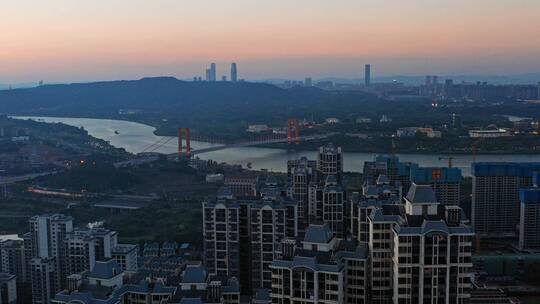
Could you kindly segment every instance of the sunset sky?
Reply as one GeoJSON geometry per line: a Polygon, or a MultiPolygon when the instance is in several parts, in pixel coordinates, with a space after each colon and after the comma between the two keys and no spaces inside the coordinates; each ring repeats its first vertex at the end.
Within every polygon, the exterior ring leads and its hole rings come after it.
{"type": "Polygon", "coordinates": [[[540,71],[540,0],[534,0],[238,0],[18,0],[3,1],[0,7],[0,83],[9,83],[42,80],[49,82],[132,79],[148,76],[169,75],[181,78],[203,75],[205,66],[211,61],[218,62],[218,75],[225,74],[230,62],[238,62],[240,77],[251,79],[278,77],[301,78],[308,76],[316,78],[328,76],[362,78],[363,65],[371,62],[375,75],[472,74],[516,74],[540,71]]]}

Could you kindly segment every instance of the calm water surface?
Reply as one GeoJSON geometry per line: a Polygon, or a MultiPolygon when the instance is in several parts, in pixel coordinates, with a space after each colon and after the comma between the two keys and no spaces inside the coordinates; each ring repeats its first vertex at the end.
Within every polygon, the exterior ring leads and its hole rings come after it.
{"type": "MultiPolygon", "coordinates": [[[[171,139],[168,143],[157,149],[153,152],[168,153],[174,153],[177,149],[177,138],[165,138],[154,134],[155,128],[141,123],[117,120],[81,118],[41,117],[26,117],[19,116],[20,119],[31,119],[51,123],[62,123],[78,127],[83,127],[90,135],[107,141],[115,147],[124,148],[127,152],[140,153],[159,140],[165,141],[171,139]]],[[[286,161],[304,156],[315,159],[316,151],[291,150],[253,147],[243,147],[226,149],[198,155],[201,159],[211,159],[218,162],[224,162],[245,166],[250,162],[254,170],[265,169],[282,172],[286,171],[286,161]]],[[[447,159],[439,160],[440,154],[398,154],[400,160],[418,163],[422,166],[447,166],[447,159]]],[[[344,152],[344,170],[349,171],[361,171],[364,161],[373,160],[375,153],[344,152]]],[[[506,155],[477,155],[477,161],[485,161],[540,162],[540,155],[506,155]]],[[[473,158],[469,155],[454,155],[454,166],[462,169],[464,175],[470,175],[470,165],[473,158]]],[[[201,142],[192,142],[193,149],[212,146],[213,144],[201,142]]]]}

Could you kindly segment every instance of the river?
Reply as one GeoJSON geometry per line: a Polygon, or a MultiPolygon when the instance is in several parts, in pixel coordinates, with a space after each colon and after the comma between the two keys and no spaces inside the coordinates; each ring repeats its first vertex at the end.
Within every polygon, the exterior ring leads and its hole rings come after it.
{"type": "MultiPolygon", "coordinates": [[[[83,127],[90,135],[107,141],[113,146],[124,149],[129,152],[138,153],[143,151],[158,140],[167,140],[154,134],[155,128],[144,124],[121,120],[78,118],[48,117],[37,117],[19,116],[13,118],[30,119],[51,123],[62,123],[78,127],[83,127]]],[[[223,162],[245,166],[250,163],[255,170],[266,169],[273,171],[286,172],[286,161],[304,156],[315,159],[316,151],[293,150],[253,147],[241,147],[221,150],[198,155],[202,159],[211,159],[218,162],[223,162]]],[[[398,154],[400,160],[418,163],[422,166],[446,166],[448,163],[447,159],[439,160],[440,155],[434,154],[398,154]]],[[[375,153],[344,152],[344,170],[361,172],[364,161],[374,160],[375,153]]],[[[540,162],[540,155],[477,155],[477,161],[540,162]]],[[[464,176],[470,175],[470,167],[473,158],[468,155],[454,155],[453,166],[462,169],[464,176]]],[[[166,144],[153,152],[174,153],[177,149],[177,139],[172,139],[166,144]]],[[[201,142],[191,142],[194,149],[213,146],[213,144],[201,142]]]]}

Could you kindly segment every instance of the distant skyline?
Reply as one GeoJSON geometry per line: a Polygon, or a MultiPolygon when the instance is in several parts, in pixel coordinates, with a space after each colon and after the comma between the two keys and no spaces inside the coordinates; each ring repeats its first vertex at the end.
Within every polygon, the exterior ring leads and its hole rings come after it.
{"type": "Polygon", "coordinates": [[[230,0],[226,1],[146,0],[118,0],[96,1],[72,0],[29,1],[3,2],[0,26],[3,30],[0,52],[0,84],[43,81],[47,83],[126,79],[166,75],[184,79],[203,75],[210,62],[217,62],[217,78],[230,73],[230,62],[238,62],[238,77],[249,79],[324,77],[363,78],[365,63],[372,64],[372,78],[391,75],[458,74],[508,75],[540,72],[540,17],[540,0],[440,0],[436,1],[410,0],[363,1],[353,0],[330,1],[324,0],[230,0]]]}

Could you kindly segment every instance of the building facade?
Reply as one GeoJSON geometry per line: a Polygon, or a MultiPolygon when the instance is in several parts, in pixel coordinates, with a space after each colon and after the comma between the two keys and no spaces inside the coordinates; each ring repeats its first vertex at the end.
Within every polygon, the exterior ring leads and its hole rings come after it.
{"type": "Polygon", "coordinates": [[[471,170],[473,178],[472,183],[473,188],[472,193],[472,208],[471,221],[477,235],[483,238],[494,238],[509,237],[513,238],[518,235],[516,229],[519,223],[520,212],[519,189],[526,188],[533,186],[533,178],[534,172],[540,170],[540,163],[474,163],[471,170]]]}

